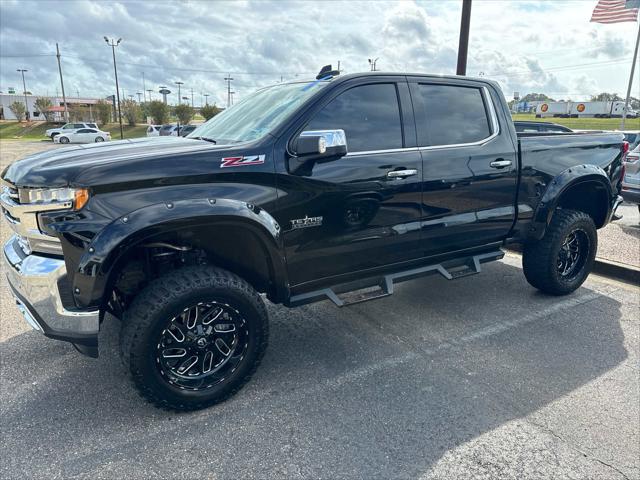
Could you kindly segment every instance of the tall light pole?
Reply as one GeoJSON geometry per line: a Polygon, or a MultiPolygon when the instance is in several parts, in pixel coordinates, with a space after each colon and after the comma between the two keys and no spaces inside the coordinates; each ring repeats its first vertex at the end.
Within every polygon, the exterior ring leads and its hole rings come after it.
{"type": "Polygon", "coordinates": [[[108,37],[104,36],[105,41],[112,49],[113,61],[114,67],[114,71],[116,86],[117,101],[118,113],[118,118],[120,130],[120,135],[122,140],[124,138],[120,101],[120,96],[119,85],[118,81],[116,60],[115,53],[115,47],[119,45],[122,39],[120,38],[116,41],[112,40],[110,41],[108,37]]]}
{"type": "Polygon", "coordinates": [[[141,95],[143,95],[143,92],[137,92],[136,94],[138,97],[138,103],[141,103],[141,95]]]}
{"type": "Polygon", "coordinates": [[[153,90],[151,89],[147,89],[146,91],[148,94],[148,101],[151,102],[152,100],[152,99],[151,95],[153,90]]]}
{"type": "MultiPolygon", "coordinates": [[[[181,92],[180,94],[181,89],[181,85],[185,84],[183,83],[185,82],[177,81],[175,83],[178,87],[178,104],[179,106],[182,102],[181,97],[181,92]]],[[[181,119],[177,118],[177,135],[180,136],[180,120],[181,119]]]]}
{"type": "Polygon", "coordinates": [[[203,95],[205,98],[205,105],[209,106],[208,105],[208,97],[211,95],[209,94],[205,94],[203,95]]]}
{"type": "Polygon", "coordinates": [[[376,71],[376,64],[379,57],[378,57],[374,59],[368,59],[368,63],[369,63],[371,67],[371,71],[376,71]]]}
{"type": "Polygon", "coordinates": [[[30,119],[28,104],[27,99],[27,93],[25,79],[24,73],[28,71],[29,70],[23,69],[17,69],[17,72],[19,72],[22,74],[23,88],[25,107],[26,120],[29,121],[30,119]]]}
{"type": "Polygon", "coordinates": [[[193,109],[194,107],[194,95],[193,88],[191,88],[191,105],[193,109]]]}
{"type": "MultiPolygon", "coordinates": [[[[65,122],[69,122],[68,106],[67,105],[65,92],[61,65],[60,54],[58,43],[56,43],[56,52],[57,61],[59,69],[59,73],[63,99],[64,109],[64,114],[65,122]]],[[[57,92],[56,95],[57,98],[57,92]]]]}
{"type": "Polygon", "coordinates": [[[175,83],[178,87],[178,104],[182,103],[181,102],[181,85],[185,84],[183,83],[185,82],[177,81],[175,83]]]}
{"type": "Polygon", "coordinates": [[[461,19],[457,65],[456,75],[466,75],[467,60],[469,36],[471,10],[472,0],[463,0],[461,19]]]}

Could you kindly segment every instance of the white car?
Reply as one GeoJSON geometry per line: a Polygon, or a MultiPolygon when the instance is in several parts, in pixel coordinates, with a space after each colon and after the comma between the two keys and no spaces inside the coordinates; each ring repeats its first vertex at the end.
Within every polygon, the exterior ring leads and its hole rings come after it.
{"type": "Polygon", "coordinates": [[[67,133],[62,133],[54,137],[54,142],[63,144],[74,143],[97,143],[111,140],[111,134],[108,132],[104,132],[94,128],[83,128],[67,133]]]}
{"type": "Polygon", "coordinates": [[[162,125],[149,125],[146,132],[146,136],[149,137],[155,137],[159,136],[160,129],[162,128],[162,125]]]}
{"type": "Polygon", "coordinates": [[[85,128],[98,129],[97,124],[95,123],[90,123],[79,122],[75,123],[68,123],[63,126],[58,128],[48,129],[45,132],[45,136],[46,136],[52,139],[56,136],[62,133],[69,133],[81,129],[85,128]]]}

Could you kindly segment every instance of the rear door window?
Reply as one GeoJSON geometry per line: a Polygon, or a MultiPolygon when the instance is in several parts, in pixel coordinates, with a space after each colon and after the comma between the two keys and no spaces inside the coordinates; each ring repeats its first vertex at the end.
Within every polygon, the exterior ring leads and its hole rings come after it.
{"type": "Polygon", "coordinates": [[[483,94],[479,88],[454,85],[426,84],[418,84],[417,89],[419,96],[417,118],[417,127],[420,146],[434,146],[457,145],[472,143],[488,138],[492,134],[487,108],[483,94]]]}
{"type": "Polygon", "coordinates": [[[354,87],[340,94],[317,112],[304,129],[309,130],[344,129],[349,152],[384,150],[402,148],[403,144],[403,139],[399,104],[396,86],[392,83],[379,83],[354,87]]]}

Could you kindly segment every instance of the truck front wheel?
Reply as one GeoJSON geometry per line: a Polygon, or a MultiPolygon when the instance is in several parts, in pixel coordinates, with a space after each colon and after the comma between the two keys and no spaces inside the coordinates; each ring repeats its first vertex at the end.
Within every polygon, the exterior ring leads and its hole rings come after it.
{"type": "Polygon", "coordinates": [[[580,211],[559,209],[555,212],[543,238],[538,241],[526,244],[523,251],[523,268],[526,279],[534,287],[546,293],[554,295],[564,295],[572,292],[581,286],[593,268],[597,247],[597,231],[592,218],[587,214],[580,211]]]}
{"type": "Polygon", "coordinates": [[[225,400],[237,392],[249,380],[261,361],[268,343],[268,319],[265,306],[260,296],[246,281],[228,271],[208,266],[188,267],[173,271],[151,282],[135,299],[124,315],[120,341],[123,360],[139,393],[150,402],[162,408],[183,411],[201,409],[225,400]]]}

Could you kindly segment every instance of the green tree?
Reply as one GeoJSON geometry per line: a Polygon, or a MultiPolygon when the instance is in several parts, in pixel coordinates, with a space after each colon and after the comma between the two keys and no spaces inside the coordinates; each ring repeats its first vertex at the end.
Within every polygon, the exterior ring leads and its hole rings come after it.
{"type": "Polygon", "coordinates": [[[180,104],[175,107],[174,112],[177,117],[180,124],[185,125],[189,124],[194,115],[194,109],[188,104],[180,104]]]}
{"type": "Polygon", "coordinates": [[[24,103],[18,101],[14,101],[9,107],[10,111],[13,113],[19,122],[22,122],[25,116],[26,111],[24,103]]]}
{"type": "Polygon", "coordinates": [[[97,102],[95,106],[98,119],[101,125],[104,125],[110,123],[112,116],[112,108],[113,108],[111,103],[102,99],[97,102]]]}
{"type": "Polygon", "coordinates": [[[204,120],[208,120],[213,117],[219,113],[220,113],[221,109],[219,108],[214,104],[215,105],[207,105],[203,106],[200,110],[201,115],[206,119],[204,120]]]}
{"type": "Polygon", "coordinates": [[[35,102],[35,107],[37,111],[41,113],[47,122],[52,122],[54,113],[50,110],[53,105],[50,99],[46,97],[38,97],[35,102]]]}
{"type": "Polygon", "coordinates": [[[147,112],[149,116],[151,116],[155,125],[161,125],[167,123],[169,115],[169,109],[167,105],[161,101],[155,100],[148,103],[147,108],[147,112]]]}
{"type": "Polygon", "coordinates": [[[620,97],[615,93],[610,93],[604,92],[597,95],[591,97],[591,101],[615,101],[624,100],[620,97]]]}
{"type": "Polygon", "coordinates": [[[551,102],[555,101],[553,98],[549,97],[545,94],[541,93],[530,93],[521,98],[521,101],[529,102],[534,101],[546,101],[551,102]]]}
{"type": "Polygon", "coordinates": [[[141,118],[141,109],[139,105],[133,100],[129,99],[121,102],[121,109],[123,116],[126,120],[129,126],[135,126],[137,121],[141,118]]]}

